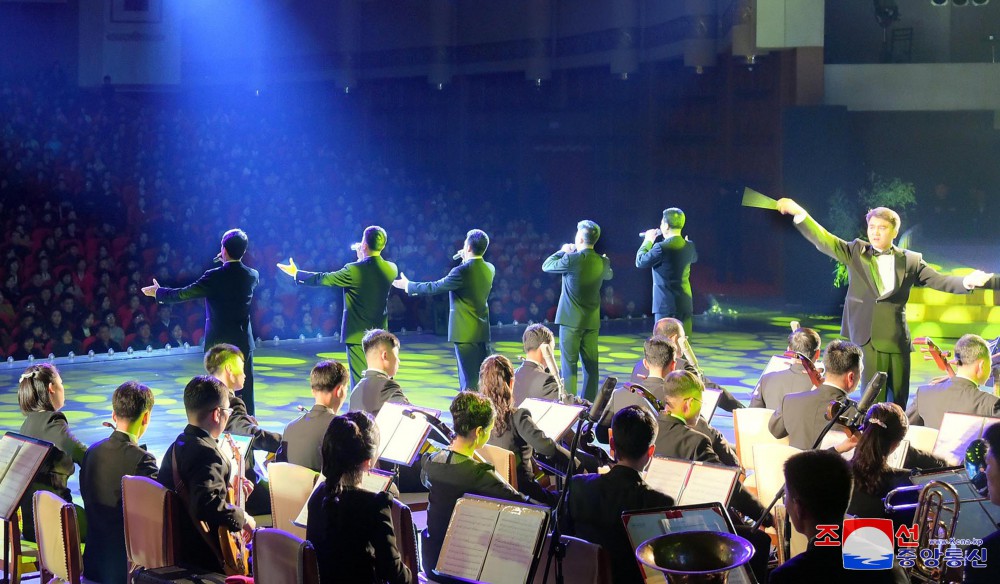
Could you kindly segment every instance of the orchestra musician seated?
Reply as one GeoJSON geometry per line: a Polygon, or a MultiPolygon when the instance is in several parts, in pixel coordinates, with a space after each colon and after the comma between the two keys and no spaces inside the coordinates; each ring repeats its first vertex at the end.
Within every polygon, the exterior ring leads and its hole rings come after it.
{"type": "MultiPolygon", "coordinates": [[[[761,377],[757,386],[751,396],[750,407],[777,409],[785,395],[812,390],[814,386],[809,374],[801,362],[796,359],[788,369],[766,373],[761,377]]],[[[807,357],[810,361],[815,362],[820,358],[821,337],[815,330],[808,328],[798,328],[789,335],[787,350],[807,357]]]]}
{"type": "Polygon", "coordinates": [[[522,336],[522,346],[526,357],[514,373],[513,399],[515,404],[521,404],[525,399],[532,398],[571,404],[577,403],[579,398],[564,391],[555,374],[559,371],[552,371],[550,366],[546,363],[545,350],[551,354],[555,345],[554,335],[545,325],[538,323],[527,326],[522,336]]]}
{"type": "MultiPolygon", "coordinates": [[[[899,446],[906,434],[908,423],[901,407],[891,402],[873,404],[866,414],[860,437],[855,447],[850,466],[853,479],[853,490],[847,513],[859,517],[882,518],[891,518],[885,511],[884,500],[888,492],[898,487],[910,485],[909,477],[910,471],[903,469],[894,469],[888,466],[887,460],[892,452],[899,446]]],[[[911,517],[900,517],[899,521],[909,526],[911,517]]]]}
{"type": "Polygon", "coordinates": [[[982,337],[972,334],[966,334],[959,339],[954,346],[955,376],[939,383],[926,385],[919,387],[906,411],[910,423],[940,429],[945,412],[954,412],[987,417],[1000,417],[1000,398],[979,388],[990,378],[992,370],[989,345],[982,337]]]}
{"type": "MultiPolygon", "coordinates": [[[[994,584],[1000,580],[1000,550],[1000,529],[983,538],[982,549],[982,567],[976,568],[966,565],[964,583],[969,584],[994,584]]],[[[986,463],[986,475],[989,501],[994,505],[1000,505],[1000,424],[994,424],[989,426],[984,430],[983,439],[987,444],[986,463]]]]}
{"type": "Polygon", "coordinates": [[[392,495],[385,492],[372,493],[360,487],[363,475],[375,465],[379,442],[379,432],[373,418],[367,412],[355,411],[331,419],[322,441],[322,462],[324,481],[311,495],[308,504],[307,540],[315,547],[319,568],[320,582],[347,582],[381,584],[413,584],[418,577],[402,562],[392,525],[392,495]]]}
{"type": "Polygon", "coordinates": [[[519,502],[528,502],[529,498],[516,490],[499,476],[492,465],[478,461],[474,456],[475,451],[487,443],[491,435],[495,421],[495,412],[489,400],[475,392],[461,391],[454,399],[449,409],[453,419],[455,436],[448,448],[436,452],[425,454],[422,460],[422,479],[429,492],[427,514],[427,528],[421,533],[421,558],[424,572],[430,573],[436,565],[456,501],[465,494],[472,494],[519,502]]]}
{"type": "Polygon", "coordinates": [[[347,368],[335,360],[324,360],[315,365],[310,374],[310,387],[315,403],[309,411],[287,425],[282,435],[283,440],[274,459],[278,462],[287,462],[319,471],[322,463],[321,448],[330,422],[334,418],[346,399],[349,380],[347,368]]]}
{"type": "Polygon", "coordinates": [[[367,368],[362,377],[351,391],[349,409],[353,411],[366,411],[376,416],[384,403],[388,402],[410,405],[399,383],[392,378],[398,373],[400,344],[399,339],[393,334],[383,329],[373,329],[366,332],[362,340],[362,345],[367,363],[367,368]]]}

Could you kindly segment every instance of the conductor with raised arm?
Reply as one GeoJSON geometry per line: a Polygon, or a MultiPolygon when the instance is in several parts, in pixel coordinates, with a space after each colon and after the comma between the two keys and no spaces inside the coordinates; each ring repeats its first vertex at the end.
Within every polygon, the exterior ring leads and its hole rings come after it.
{"type": "Polygon", "coordinates": [[[310,272],[299,269],[290,257],[288,264],[278,264],[279,269],[292,277],[299,284],[311,286],[332,286],[343,288],[344,305],[340,340],[345,343],[352,387],[361,379],[367,366],[362,342],[365,332],[370,329],[388,329],[387,300],[392,282],[398,274],[397,265],[382,258],[381,254],[387,243],[387,232],[380,226],[369,226],[364,231],[362,241],[354,246],[358,261],[349,263],[339,270],[332,272],[310,272]]]}
{"type": "Polygon", "coordinates": [[[785,198],[777,200],[777,208],[781,213],[793,216],[796,228],[823,253],[847,266],[849,282],[843,313],[841,333],[863,349],[863,385],[879,370],[888,374],[886,386],[877,401],[890,400],[906,409],[909,391],[911,339],[904,310],[913,286],[926,286],[940,291],[959,294],[990,283],[990,287],[997,287],[994,276],[978,270],[963,277],[942,275],[926,264],[920,253],[900,248],[893,244],[902,223],[897,212],[885,207],[873,208],[866,215],[868,241],[857,239],[846,241],[829,232],[819,224],[795,201],[785,198]]]}
{"type": "Polygon", "coordinates": [[[562,377],[568,392],[577,391],[578,360],[582,359],[584,368],[582,398],[592,401],[596,398],[599,380],[598,338],[600,325],[600,292],[603,282],[614,277],[607,255],[597,254],[593,249],[600,236],[600,227],[590,219],[578,222],[575,243],[566,245],[543,261],[542,269],[547,273],[562,274],[562,288],[555,321],[559,328],[562,377]]]}
{"type": "Polygon", "coordinates": [[[697,254],[694,244],[681,234],[687,220],[682,209],[672,207],[664,210],[660,228],[647,230],[643,235],[644,239],[636,254],[636,267],[642,269],[651,268],[653,280],[652,298],[652,309],[656,322],[665,317],[673,317],[683,322],[686,331],[692,331],[693,299],[689,277],[691,264],[697,262],[697,254]],[[662,234],[662,240],[657,240],[662,234]]]}
{"type": "Polygon", "coordinates": [[[169,288],[160,286],[154,278],[152,286],[142,287],[142,292],[162,304],[176,303],[199,298],[205,298],[206,315],[204,340],[206,349],[221,343],[228,343],[240,349],[245,357],[244,370],[246,376],[243,388],[238,394],[244,400],[248,415],[254,415],[253,371],[253,353],[255,346],[250,319],[250,307],[254,291],[259,281],[259,274],[256,270],[245,265],[242,261],[248,247],[248,236],[242,229],[232,229],[223,234],[220,252],[215,261],[223,261],[222,266],[208,270],[194,283],[182,288],[169,288]]]}
{"type": "Polygon", "coordinates": [[[409,281],[403,273],[392,285],[412,296],[431,295],[448,292],[450,305],[448,340],[454,343],[459,375],[459,389],[477,390],[479,385],[479,371],[483,361],[489,356],[490,326],[488,298],[491,291],[495,272],[494,264],[482,260],[489,244],[489,238],[483,230],[474,229],[468,231],[463,248],[456,255],[455,259],[461,259],[462,263],[452,269],[445,277],[433,282],[421,282],[409,281]]]}

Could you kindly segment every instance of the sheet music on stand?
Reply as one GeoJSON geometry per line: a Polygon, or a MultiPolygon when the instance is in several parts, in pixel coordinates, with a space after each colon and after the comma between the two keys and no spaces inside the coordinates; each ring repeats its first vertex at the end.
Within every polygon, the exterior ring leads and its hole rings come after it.
{"type": "Polygon", "coordinates": [[[676,505],[691,505],[717,502],[726,506],[738,480],[739,469],[694,461],[653,456],[644,480],[653,488],[672,497],[676,505]]]}
{"type": "Polygon", "coordinates": [[[702,399],[702,408],[700,414],[707,422],[711,423],[712,418],[717,409],[717,405],[722,394],[722,391],[713,389],[706,388],[703,392],[702,399]]]}
{"type": "Polygon", "coordinates": [[[533,398],[527,398],[517,407],[527,409],[530,413],[534,422],[545,435],[554,441],[558,442],[560,438],[576,421],[584,410],[585,406],[569,405],[533,398]]]}
{"type": "Polygon", "coordinates": [[[12,432],[7,432],[0,440],[0,520],[9,521],[15,518],[18,504],[35,476],[52,446],[51,443],[35,439],[12,432]]]}
{"type": "Polygon", "coordinates": [[[454,578],[498,584],[526,584],[533,575],[538,563],[538,556],[545,536],[550,512],[548,508],[471,495],[466,495],[457,501],[452,515],[437,564],[433,572],[435,578],[454,578]]]}
{"type": "Polygon", "coordinates": [[[932,453],[945,459],[949,465],[956,466],[964,463],[966,449],[973,440],[981,438],[988,419],[984,417],[952,412],[948,412],[944,414],[937,438],[934,445],[932,453]]]}
{"type": "Polygon", "coordinates": [[[904,462],[909,449],[909,441],[904,439],[900,443],[896,449],[888,456],[886,462],[889,467],[893,469],[904,469],[904,462]]]}
{"type": "MultiPolygon", "coordinates": [[[[634,552],[642,543],[656,536],[673,533],[708,530],[736,534],[735,528],[728,514],[722,505],[718,503],[703,504],[654,509],[623,513],[622,518],[634,552]]],[[[732,584],[756,584],[756,580],[747,564],[728,573],[728,581],[732,584]]],[[[661,572],[650,570],[637,561],[645,584],[665,584],[666,580],[661,572]]]]}
{"type": "Polygon", "coordinates": [[[421,410],[430,414],[436,418],[440,417],[440,411],[416,406],[391,403],[387,402],[383,405],[375,419],[381,437],[378,455],[378,459],[405,466],[410,466],[415,463],[421,448],[430,434],[431,427],[421,415],[411,418],[403,414],[404,410],[421,410]]]}
{"type": "MultiPolygon", "coordinates": [[[[393,473],[388,472],[377,469],[371,469],[364,474],[361,481],[360,488],[367,491],[374,492],[380,492],[387,491],[392,483],[394,477],[393,473]]],[[[302,528],[306,528],[308,521],[308,502],[319,488],[325,484],[325,481],[321,475],[314,485],[312,491],[297,516],[292,522],[295,525],[302,528]]]]}

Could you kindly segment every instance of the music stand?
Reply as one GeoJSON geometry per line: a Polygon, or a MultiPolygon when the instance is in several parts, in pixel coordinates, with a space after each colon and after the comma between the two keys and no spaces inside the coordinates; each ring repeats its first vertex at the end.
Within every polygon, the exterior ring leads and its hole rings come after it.
{"type": "Polygon", "coordinates": [[[0,584],[9,584],[12,561],[18,561],[13,557],[13,543],[10,538],[11,526],[17,519],[17,507],[53,445],[51,443],[35,439],[12,432],[7,432],[0,440],[0,521],[5,522],[4,539],[4,557],[6,561],[6,569],[3,576],[0,580],[0,584]]]}

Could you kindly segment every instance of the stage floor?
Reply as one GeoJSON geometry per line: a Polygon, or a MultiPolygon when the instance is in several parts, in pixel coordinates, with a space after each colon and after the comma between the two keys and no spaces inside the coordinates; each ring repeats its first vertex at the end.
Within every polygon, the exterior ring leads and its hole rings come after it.
{"type": "MultiPolygon", "coordinates": [[[[65,412],[75,435],[87,445],[108,436],[109,430],[100,424],[111,419],[110,395],[121,382],[133,378],[152,387],[156,400],[149,429],[142,440],[158,460],[186,423],[182,394],[184,385],[195,375],[203,373],[201,347],[146,354],[85,357],[56,360],[66,387],[65,412]]],[[[691,343],[707,376],[727,388],[745,404],[770,356],[786,350],[789,317],[775,313],[762,313],[725,319],[696,318],[691,343]]],[[[280,432],[287,423],[300,415],[295,406],[312,407],[308,378],[313,364],[322,359],[345,361],[344,346],[330,338],[261,343],[254,355],[256,415],[262,427],[280,432]]],[[[448,406],[458,387],[453,346],[442,337],[418,333],[402,333],[398,380],[412,403],[442,410],[449,423],[448,406]]],[[[605,322],[600,339],[601,379],[612,374],[622,382],[628,379],[635,361],[642,357],[642,344],[652,327],[651,318],[605,322]]],[[[23,420],[17,404],[17,381],[26,363],[0,364],[0,381],[6,389],[0,396],[0,431],[18,431],[23,420]]],[[[523,326],[494,327],[492,348],[518,364],[523,326]]],[[[912,382],[913,388],[939,374],[935,367],[914,352],[912,382]]],[[[803,325],[819,329],[824,345],[838,335],[839,323],[833,319],[803,318],[803,325]]],[[[732,417],[719,409],[712,423],[732,441],[733,437],[732,417]]],[[[70,485],[77,497],[76,473],[70,485]]],[[[938,339],[949,348],[952,340],[938,339]]]]}

